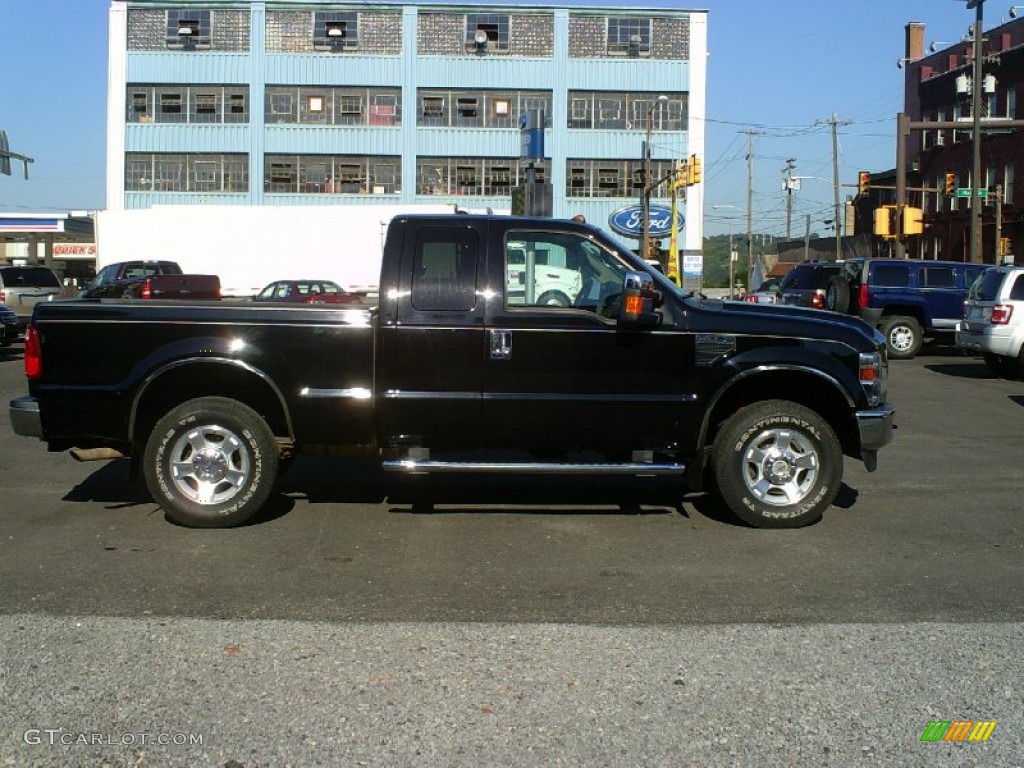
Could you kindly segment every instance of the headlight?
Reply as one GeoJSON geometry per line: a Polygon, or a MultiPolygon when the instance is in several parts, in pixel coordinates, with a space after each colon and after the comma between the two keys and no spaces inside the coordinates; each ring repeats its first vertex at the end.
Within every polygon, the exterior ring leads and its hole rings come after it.
{"type": "Polygon", "coordinates": [[[867,353],[859,353],[859,380],[870,406],[877,406],[884,402],[887,389],[887,377],[888,369],[886,356],[884,350],[867,353]]]}

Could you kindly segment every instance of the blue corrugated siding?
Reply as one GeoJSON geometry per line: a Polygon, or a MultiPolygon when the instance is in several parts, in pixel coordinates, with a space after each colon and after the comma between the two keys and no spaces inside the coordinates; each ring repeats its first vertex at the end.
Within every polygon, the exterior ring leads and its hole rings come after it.
{"type": "Polygon", "coordinates": [[[178,153],[189,152],[250,153],[252,129],[249,125],[228,124],[230,125],[131,124],[126,127],[125,152],[167,152],[178,153]]]}
{"type": "Polygon", "coordinates": [[[128,83],[248,84],[252,78],[253,71],[250,55],[243,54],[206,53],[199,55],[168,52],[168,53],[133,52],[127,56],[126,77],[128,83]]]}
{"type": "Polygon", "coordinates": [[[357,154],[380,155],[401,155],[403,151],[402,134],[400,128],[378,129],[369,130],[364,128],[313,126],[275,126],[267,127],[265,134],[264,151],[271,154],[357,154]]]}
{"type": "Polygon", "coordinates": [[[288,54],[265,54],[265,82],[269,84],[300,85],[334,85],[397,86],[403,82],[403,60],[399,57],[383,57],[379,58],[326,56],[299,56],[288,54]]]}

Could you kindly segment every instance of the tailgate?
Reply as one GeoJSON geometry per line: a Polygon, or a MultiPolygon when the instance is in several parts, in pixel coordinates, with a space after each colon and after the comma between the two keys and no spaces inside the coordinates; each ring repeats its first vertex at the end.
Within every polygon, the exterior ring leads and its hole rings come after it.
{"type": "Polygon", "coordinates": [[[965,303],[964,312],[964,317],[962,323],[962,328],[967,331],[977,332],[991,325],[992,308],[995,302],[985,301],[970,300],[965,303]]]}

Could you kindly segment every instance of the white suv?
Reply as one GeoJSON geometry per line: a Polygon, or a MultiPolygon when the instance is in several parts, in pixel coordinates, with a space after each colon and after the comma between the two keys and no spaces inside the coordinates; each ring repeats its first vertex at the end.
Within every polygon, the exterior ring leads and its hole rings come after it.
{"type": "Polygon", "coordinates": [[[1024,377],[1024,267],[989,267],[977,279],[971,287],[964,305],[964,319],[957,325],[956,340],[957,346],[968,351],[982,354],[987,365],[999,375],[1011,377],[1024,377]]]}

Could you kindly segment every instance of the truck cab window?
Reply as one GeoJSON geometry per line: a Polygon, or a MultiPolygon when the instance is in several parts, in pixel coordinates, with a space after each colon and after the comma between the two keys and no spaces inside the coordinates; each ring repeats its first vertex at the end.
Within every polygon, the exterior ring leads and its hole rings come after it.
{"type": "Polygon", "coordinates": [[[415,249],[412,278],[411,301],[413,308],[420,311],[468,311],[475,307],[478,252],[478,236],[475,231],[448,227],[422,229],[418,234],[415,249]]]}
{"type": "Polygon", "coordinates": [[[523,307],[582,308],[610,318],[610,305],[621,290],[623,277],[629,267],[614,255],[586,238],[570,233],[513,231],[508,234],[505,245],[506,305],[511,308],[523,307]]]}

